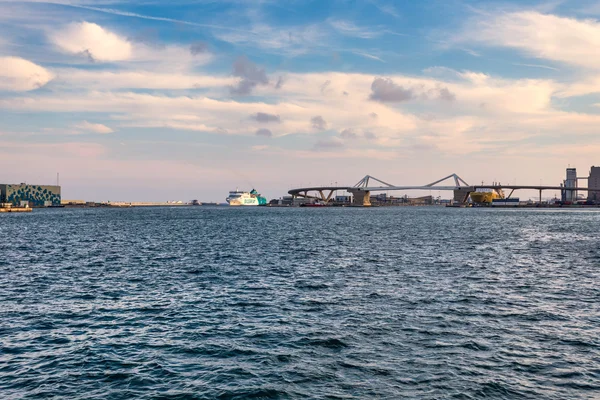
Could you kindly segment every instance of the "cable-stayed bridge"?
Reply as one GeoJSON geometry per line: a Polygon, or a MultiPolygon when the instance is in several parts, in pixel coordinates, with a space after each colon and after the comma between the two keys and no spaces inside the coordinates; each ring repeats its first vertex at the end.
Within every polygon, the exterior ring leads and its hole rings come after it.
{"type": "Polygon", "coordinates": [[[491,189],[499,192],[502,190],[510,190],[509,199],[515,190],[523,189],[528,190],[535,190],[539,191],[540,203],[543,190],[557,190],[569,192],[584,191],[589,191],[586,187],[568,188],[561,186],[525,185],[504,185],[500,184],[484,185],[470,185],[456,174],[452,174],[445,177],[425,185],[413,185],[409,186],[393,185],[372,176],[367,175],[353,186],[322,186],[299,188],[289,190],[288,193],[294,197],[310,198],[319,200],[325,203],[329,203],[332,199],[335,192],[339,190],[343,190],[352,194],[353,198],[353,204],[361,206],[370,206],[370,198],[371,192],[422,190],[420,191],[439,190],[453,191],[455,202],[466,203],[470,193],[480,189],[491,189]]]}

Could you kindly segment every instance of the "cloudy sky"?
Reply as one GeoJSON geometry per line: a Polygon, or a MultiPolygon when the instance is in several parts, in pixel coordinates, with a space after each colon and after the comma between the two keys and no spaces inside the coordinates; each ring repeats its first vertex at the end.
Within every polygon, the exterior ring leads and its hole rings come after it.
{"type": "Polygon", "coordinates": [[[496,1],[452,0],[412,1],[370,0],[293,1],[127,0],[0,0],[0,182],[54,183],[59,171],[64,198],[99,200],[186,200],[223,201],[229,189],[254,187],[268,197],[279,197],[292,187],[332,183],[353,184],[367,174],[398,185],[425,184],[454,172],[470,183],[491,182],[534,184],[560,184],[567,166],[577,166],[580,175],[586,175],[591,165],[600,165],[600,1],[496,1]]]}

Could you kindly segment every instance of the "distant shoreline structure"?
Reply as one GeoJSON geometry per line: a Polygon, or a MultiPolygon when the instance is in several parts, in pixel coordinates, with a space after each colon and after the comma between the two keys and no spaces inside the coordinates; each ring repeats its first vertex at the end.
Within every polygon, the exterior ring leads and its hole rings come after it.
{"type": "Polygon", "coordinates": [[[195,200],[188,202],[177,201],[173,202],[169,201],[165,202],[131,202],[121,201],[113,202],[109,201],[105,202],[88,202],[81,200],[63,200],[60,204],[66,208],[102,207],[124,208],[133,207],[182,207],[213,206],[227,206],[227,203],[222,203],[206,202],[202,203],[195,200]]]}

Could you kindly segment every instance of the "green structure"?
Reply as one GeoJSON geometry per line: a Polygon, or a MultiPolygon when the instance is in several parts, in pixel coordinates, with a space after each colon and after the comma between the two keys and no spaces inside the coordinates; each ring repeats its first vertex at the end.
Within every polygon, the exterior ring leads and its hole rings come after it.
{"type": "Polygon", "coordinates": [[[60,186],[43,185],[30,185],[22,183],[20,184],[0,184],[0,203],[8,203],[14,206],[23,206],[27,205],[31,207],[58,206],[61,204],[61,190],[60,186]]]}
{"type": "Polygon", "coordinates": [[[253,196],[257,198],[259,206],[260,205],[266,205],[267,203],[267,199],[263,197],[254,189],[251,189],[253,190],[249,193],[253,196]]]}

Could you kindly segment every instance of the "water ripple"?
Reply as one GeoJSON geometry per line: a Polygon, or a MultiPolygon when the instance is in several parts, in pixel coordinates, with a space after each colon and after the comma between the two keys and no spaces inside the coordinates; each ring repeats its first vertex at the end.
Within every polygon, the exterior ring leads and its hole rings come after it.
{"type": "Polygon", "coordinates": [[[431,208],[326,209],[192,208],[40,210],[30,214],[0,214],[0,229],[5,239],[0,244],[0,391],[2,398],[141,399],[281,399],[304,398],[329,399],[372,398],[535,399],[600,398],[600,252],[598,230],[600,213],[590,210],[475,210],[431,208]]]}

